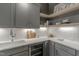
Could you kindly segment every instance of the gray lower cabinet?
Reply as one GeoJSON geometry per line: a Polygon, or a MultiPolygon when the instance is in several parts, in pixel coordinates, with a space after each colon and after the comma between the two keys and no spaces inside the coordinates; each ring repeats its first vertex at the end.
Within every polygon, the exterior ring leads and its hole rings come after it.
{"type": "Polygon", "coordinates": [[[28,56],[28,50],[21,52],[14,55],[15,56],[28,56]]]}
{"type": "Polygon", "coordinates": [[[31,4],[23,3],[16,3],[15,10],[15,20],[16,18],[15,23],[15,27],[22,28],[39,28],[40,26],[40,7],[34,4],[29,3],[31,4]]]}
{"type": "Polygon", "coordinates": [[[76,56],[79,56],[79,50],[76,50],[76,56]]]}
{"type": "Polygon", "coordinates": [[[4,50],[5,51],[0,51],[0,56],[28,56],[28,46],[21,46],[19,47],[18,47],[10,49],[4,50]]]}
{"type": "Polygon", "coordinates": [[[0,52],[0,56],[43,56],[44,51],[43,53],[44,50],[43,49],[44,47],[43,46],[44,42],[37,42],[39,43],[35,43],[27,45],[17,47],[9,49],[8,49],[1,51],[0,52]]]}
{"type": "Polygon", "coordinates": [[[55,43],[55,55],[59,56],[57,55],[61,56],[59,55],[64,56],[75,56],[76,55],[75,51],[76,53],[76,50],[72,48],[68,47],[58,43],[55,43]]]}
{"type": "Polygon", "coordinates": [[[55,43],[53,41],[49,41],[49,56],[54,56],[55,54],[55,45],[54,47],[55,43]]]}
{"type": "Polygon", "coordinates": [[[50,41],[49,42],[49,56],[74,56],[79,55],[79,52],[74,49],[64,45],[56,42],[50,41]]]}
{"type": "Polygon", "coordinates": [[[3,28],[10,28],[11,24],[11,11],[10,13],[11,9],[11,4],[9,3],[0,3],[0,27],[3,28]]]}
{"type": "Polygon", "coordinates": [[[72,55],[63,50],[62,50],[58,48],[56,48],[55,51],[55,56],[72,56],[72,55]]]}
{"type": "Polygon", "coordinates": [[[45,56],[49,56],[49,39],[47,42],[46,40],[43,44],[43,55],[45,56]]]}

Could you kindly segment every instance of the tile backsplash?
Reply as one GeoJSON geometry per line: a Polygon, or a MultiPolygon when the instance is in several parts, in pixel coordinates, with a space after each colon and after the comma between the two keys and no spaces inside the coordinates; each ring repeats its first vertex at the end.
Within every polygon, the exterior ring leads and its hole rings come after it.
{"type": "MultiPolygon", "coordinates": [[[[27,38],[27,33],[26,35],[27,29],[21,28],[17,28],[12,30],[16,33],[13,34],[16,34],[15,39],[16,40],[28,39],[27,38]]],[[[40,37],[47,37],[47,32],[46,31],[42,31],[39,29],[32,29],[36,32],[36,36],[37,38],[40,37]]]]}
{"type": "MultiPolygon", "coordinates": [[[[76,27],[72,26],[74,27],[50,27],[48,28],[48,32],[49,34],[53,34],[54,37],[66,39],[70,40],[79,41],[79,26],[74,26],[76,27]]],[[[12,29],[8,28],[0,28],[0,42],[7,41],[11,41],[11,39],[12,39],[10,35],[10,30],[12,29]]],[[[19,28],[14,29],[16,28],[13,29],[14,34],[16,34],[15,38],[13,39],[18,40],[27,39],[26,30],[27,29],[19,28]]],[[[47,31],[42,31],[39,29],[34,29],[37,34],[37,37],[47,37],[47,31]]]]}
{"type": "MultiPolygon", "coordinates": [[[[18,40],[27,39],[26,31],[28,31],[26,29],[22,28],[12,28],[13,34],[14,36],[15,34],[14,40],[18,40]]],[[[0,42],[11,41],[12,39],[12,37],[10,35],[11,28],[0,28],[0,42]]],[[[37,37],[47,37],[47,32],[46,31],[42,31],[39,29],[34,29],[37,34],[37,37]]]]}
{"type": "Polygon", "coordinates": [[[11,40],[10,33],[10,28],[0,28],[0,42],[6,41],[10,41],[11,40]]]}
{"type": "Polygon", "coordinates": [[[48,30],[49,34],[53,34],[54,36],[55,37],[65,39],[77,41],[79,41],[79,26],[75,26],[77,27],[50,27],[48,30]]]}

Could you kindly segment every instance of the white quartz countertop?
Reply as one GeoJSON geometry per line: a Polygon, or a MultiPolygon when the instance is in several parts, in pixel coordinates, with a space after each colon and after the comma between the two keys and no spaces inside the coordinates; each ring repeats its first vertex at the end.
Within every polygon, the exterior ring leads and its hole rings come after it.
{"type": "Polygon", "coordinates": [[[25,45],[27,45],[35,43],[42,42],[48,40],[47,38],[35,38],[33,39],[24,39],[17,41],[12,42],[8,42],[0,43],[0,51],[9,49],[14,48],[25,45]]]}
{"type": "Polygon", "coordinates": [[[10,42],[0,43],[0,51],[3,51],[4,50],[13,48],[25,45],[27,45],[31,44],[45,41],[50,40],[54,42],[56,42],[64,45],[70,47],[74,49],[79,50],[79,42],[69,40],[65,39],[64,40],[64,41],[58,39],[60,38],[49,38],[45,37],[47,38],[40,38],[28,39],[23,39],[18,41],[10,42]]]}

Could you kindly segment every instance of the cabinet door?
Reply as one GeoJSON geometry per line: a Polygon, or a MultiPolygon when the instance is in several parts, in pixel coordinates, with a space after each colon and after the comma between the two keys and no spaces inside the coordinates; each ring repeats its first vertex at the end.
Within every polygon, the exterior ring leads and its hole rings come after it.
{"type": "Polygon", "coordinates": [[[25,52],[21,52],[14,55],[12,56],[28,56],[28,51],[23,51],[25,52]]]}
{"type": "Polygon", "coordinates": [[[45,56],[49,56],[49,41],[45,41],[43,45],[43,55],[45,56]]]}
{"type": "Polygon", "coordinates": [[[72,48],[58,43],[55,43],[55,48],[58,48],[67,52],[75,56],[75,49],[72,48]]]}
{"type": "Polygon", "coordinates": [[[70,54],[65,51],[58,48],[55,48],[55,56],[74,56],[70,54]]]}
{"type": "Polygon", "coordinates": [[[11,6],[10,5],[12,4],[8,3],[0,3],[0,27],[5,28],[9,28],[11,24],[11,11],[10,13],[11,9],[11,6]]]}
{"type": "Polygon", "coordinates": [[[55,50],[54,43],[55,42],[50,41],[49,44],[49,54],[50,56],[54,56],[55,55],[54,48],[55,50]]]}
{"type": "Polygon", "coordinates": [[[79,50],[76,50],[76,56],[79,56],[79,50]]]}
{"type": "Polygon", "coordinates": [[[29,4],[21,3],[16,3],[16,9],[15,7],[16,11],[15,9],[16,13],[15,16],[16,14],[16,19],[15,23],[16,21],[15,26],[21,28],[26,28],[26,25],[27,27],[29,23],[28,22],[30,16],[29,15],[29,4]]]}
{"type": "Polygon", "coordinates": [[[30,19],[31,28],[39,28],[40,26],[40,7],[39,6],[35,4],[31,4],[30,7],[30,15],[29,19],[30,17],[29,21],[30,19]]]}
{"type": "Polygon", "coordinates": [[[24,28],[28,27],[26,28],[38,28],[40,23],[39,20],[40,22],[40,10],[39,6],[37,6],[33,4],[19,3],[17,4],[16,5],[16,27],[24,28]]]}

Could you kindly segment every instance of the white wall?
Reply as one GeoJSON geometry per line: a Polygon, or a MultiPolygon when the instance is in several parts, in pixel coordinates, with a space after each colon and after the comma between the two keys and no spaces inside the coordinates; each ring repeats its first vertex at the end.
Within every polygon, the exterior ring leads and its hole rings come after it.
{"type": "Polygon", "coordinates": [[[53,34],[55,37],[60,38],[66,39],[70,40],[79,41],[79,27],[78,26],[72,27],[73,26],[69,27],[50,27],[48,30],[48,32],[53,34]]]}

